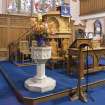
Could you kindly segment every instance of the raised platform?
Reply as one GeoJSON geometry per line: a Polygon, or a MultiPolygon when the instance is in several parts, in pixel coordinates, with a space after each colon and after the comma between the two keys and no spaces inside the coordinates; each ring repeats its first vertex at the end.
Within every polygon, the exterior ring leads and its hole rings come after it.
{"type": "MultiPolygon", "coordinates": [[[[71,77],[66,75],[64,70],[60,69],[61,70],[52,70],[52,71],[47,69],[46,72],[47,75],[54,78],[57,82],[57,84],[56,88],[52,91],[44,93],[35,92],[31,92],[25,89],[24,86],[24,82],[27,78],[32,77],[35,73],[35,71],[34,66],[22,67],[18,67],[8,62],[0,62],[0,69],[3,74],[6,78],[9,78],[9,81],[8,82],[12,84],[11,86],[13,89],[13,86],[16,94],[17,92],[21,102],[22,100],[25,103],[29,103],[29,105],[35,105],[32,103],[37,102],[43,102],[54,99],[60,98],[65,96],[69,96],[70,92],[73,92],[71,91],[76,90],[77,83],[77,79],[75,77],[71,77]]],[[[89,87],[96,87],[96,84],[101,84],[101,85],[105,84],[105,71],[100,72],[96,73],[95,73],[91,75],[90,74],[88,79],[89,81],[89,87]]],[[[85,79],[84,81],[83,79],[82,84],[84,84],[84,88],[85,86],[85,79]]]]}

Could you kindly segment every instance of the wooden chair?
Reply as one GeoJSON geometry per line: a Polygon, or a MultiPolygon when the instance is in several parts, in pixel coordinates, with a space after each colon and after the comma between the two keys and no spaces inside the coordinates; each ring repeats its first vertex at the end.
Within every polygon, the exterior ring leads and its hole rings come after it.
{"type": "Polygon", "coordinates": [[[62,44],[62,49],[61,47],[63,55],[64,57],[68,57],[68,49],[70,44],[69,39],[63,39],[62,44]]]}
{"type": "Polygon", "coordinates": [[[30,56],[31,54],[28,41],[26,40],[22,41],[20,41],[19,44],[19,49],[21,56],[22,63],[23,63],[28,60],[30,60],[30,56]]]}
{"type": "Polygon", "coordinates": [[[70,40],[68,38],[64,38],[61,43],[61,51],[63,59],[63,66],[66,67],[67,67],[66,64],[67,64],[68,56],[68,49],[70,44],[70,40]]]}
{"type": "Polygon", "coordinates": [[[53,70],[55,66],[55,64],[59,61],[63,61],[64,58],[61,56],[59,54],[60,51],[58,47],[58,43],[53,39],[52,39],[49,44],[50,44],[50,45],[52,48],[51,53],[51,57],[50,62],[51,60],[51,65],[50,65],[53,70]]]}
{"type": "Polygon", "coordinates": [[[32,40],[32,47],[36,47],[37,45],[37,41],[36,40],[32,40]]]}

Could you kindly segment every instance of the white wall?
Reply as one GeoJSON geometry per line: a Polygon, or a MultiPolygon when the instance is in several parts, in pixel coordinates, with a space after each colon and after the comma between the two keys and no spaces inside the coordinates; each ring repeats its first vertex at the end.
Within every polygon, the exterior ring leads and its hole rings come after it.
{"type": "Polygon", "coordinates": [[[0,0],[0,13],[2,13],[2,0],[0,0]]]}
{"type": "Polygon", "coordinates": [[[76,21],[74,23],[74,25],[82,24],[83,26],[84,24],[80,19],[80,0],[70,0],[70,4],[71,16],[71,20],[72,20],[76,21]]]}
{"type": "Polygon", "coordinates": [[[70,0],[70,4],[71,14],[72,18],[71,16],[71,20],[72,20],[76,21],[74,23],[74,25],[83,24],[84,26],[84,20],[88,21],[86,23],[86,27],[85,31],[88,33],[89,32],[94,32],[94,25],[93,24],[97,18],[98,19],[101,21],[102,27],[102,32],[105,33],[105,11],[104,13],[100,13],[91,15],[80,16],[80,0],[70,0]]]}
{"type": "MultiPolygon", "coordinates": [[[[87,33],[91,32],[94,33],[94,22],[95,22],[97,18],[95,19],[91,19],[87,20],[86,25],[85,32],[87,33]]],[[[100,21],[102,25],[102,33],[105,33],[105,17],[101,18],[98,18],[100,21]]],[[[96,38],[98,37],[97,35],[96,38]]]]}
{"type": "MultiPolygon", "coordinates": [[[[97,20],[95,19],[89,19],[89,21],[88,19],[86,23],[86,27],[85,31],[88,32],[94,32],[94,22],[97,20]]],[[[100,21],[102,25],[102,30],[104,34],[105,31],[105,18],[99,18],[100,21]]]]}

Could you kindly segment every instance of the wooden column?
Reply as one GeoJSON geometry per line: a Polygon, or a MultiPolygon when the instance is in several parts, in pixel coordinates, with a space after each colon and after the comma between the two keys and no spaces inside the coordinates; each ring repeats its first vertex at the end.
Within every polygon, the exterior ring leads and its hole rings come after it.
{"type": "Polygon", "coordinates": [[[78,69],[79,74],[78,72],[79,78],[82,78],[80,79],[84,78],[84,57],[82,52],[82,48],[80,48],[79,57],[79,71],[78,69]]]}
{"type": "Polygon", "coordinates": [[[67,74],[70,75],[72,74],[72,67],[71,69],[72,65],[72,61],[73,63],[72,59],[72,55],[69,54],[69,55],[67,59],[67,74]]]}

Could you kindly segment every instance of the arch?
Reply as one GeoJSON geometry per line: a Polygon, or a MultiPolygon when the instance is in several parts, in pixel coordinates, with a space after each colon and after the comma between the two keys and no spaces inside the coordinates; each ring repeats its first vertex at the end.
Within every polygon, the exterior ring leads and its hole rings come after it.
{"type": "Polygon", "coordinates": [[[82,44],[82,42],[77,46],[80,48],[86,48],[84,47],[89,46],[90,48],[90,43],[87,43],[83,42],[82,44]]]}
{"type": "Polygon", "coordinates": [[[98,64],[101,66],[105,65],[105,54],[104,56],[100,56],[99,59],[98,64]]]}
{"type": "Polygon", "coordinates": [[[59,32],[59,22],[57,18],[56,17],[52,17],[48,19],[48,30],[50,33],[54,33],[59,32]]]}
{"type": "Polygon", "coordinates": [[[102,25],[100,20],[96,20],[94,23],[94,33],[95,35],[98,34],[101,36],[102,34],[102,25]]]}

